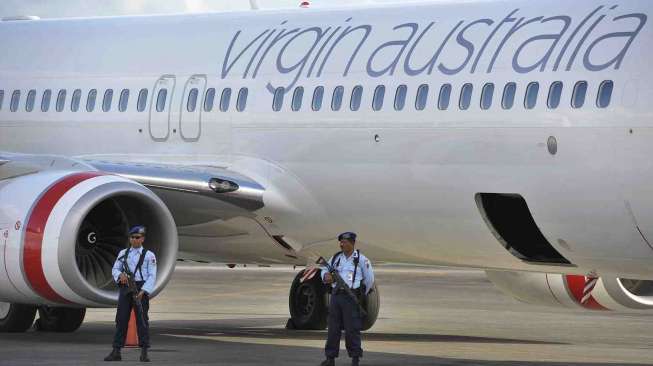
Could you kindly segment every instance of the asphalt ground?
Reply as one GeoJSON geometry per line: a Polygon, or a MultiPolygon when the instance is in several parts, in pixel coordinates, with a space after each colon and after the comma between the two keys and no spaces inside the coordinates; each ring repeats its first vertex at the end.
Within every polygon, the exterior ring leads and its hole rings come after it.
{"type": "MultiPolygon", "coordinates": [[[[381,295],[381,310],[377,324],[363,335],[364,357],[361,365],[481,365],[485,366],[514,365],[536,366],[557,365],[653,365],[653,314],[621,314],[574,311],[522,304],[496,290],[481,271],[444,269],[378,268],[376,273],[381,295]]],[[[325,331],[291,331],[284,328],[288,315],[288,290],[298,268],[228,268],[216,265],[200,266],[178,266],[171,282],[160,296],[152,300],[150,313],[152,340],[151,358],[154,365],[318,365],[323,358],[325,331]]],[[[90,309],[82,327],[76,333],[66,334],[30,331],[22,334],[0,334],[0,365],[107,365],[102,360],[111,350],[115,312],[111,309],[90,309]]],[[[125,349],[122,364],[138,364],[139,349],[125,349]]],[[[343,346],[337,365],[350,365],[343,346]]]]}

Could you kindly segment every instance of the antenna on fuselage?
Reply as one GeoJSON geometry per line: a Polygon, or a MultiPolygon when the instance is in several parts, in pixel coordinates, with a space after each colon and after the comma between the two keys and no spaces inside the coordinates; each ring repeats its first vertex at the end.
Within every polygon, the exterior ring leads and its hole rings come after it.
{"type": "Polygon", "coordinates": [[[251,9],[254,10],[259,10],[260,8],[258,4],[258,0],[249,0],[251,9]]]}

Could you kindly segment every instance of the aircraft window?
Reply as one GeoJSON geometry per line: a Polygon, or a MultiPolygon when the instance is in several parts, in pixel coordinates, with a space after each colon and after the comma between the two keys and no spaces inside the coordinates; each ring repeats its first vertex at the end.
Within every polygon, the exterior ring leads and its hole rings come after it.
{"type": "Polygon", "coordinates": [[[459,108],[462,110],[466,110],[470,108],[473,91],[473,85],[470,83],[465,83],[461,89],[459,104],[459,108]]]}
{"type": "MultiPolygon", "coordinates": [[[[95,89],[91,89],[88,94],[87,100],[86,107],[87,112],[93,112],[95,107],[97,94],[97,90],[95,89]]],[[[44,97],[45,99],[45,95],[44,93],[44,97]]]]}
{"type": "Polygon", "coordinates": [[[25,108],[27,112],[32,112],[35,104],[36,90],[30,90],[27,95],[26,103],[25,108]]]}
{"type": "Polygon", "coordinates": [[[400,111],[404,109],[406,101],[407,90],[407,86],[405,85],[400,85],[397,89],[396,91],[394,105],[395,110],[400,111]]]}
{"type": "Polygon", "coordinates": [[[516,83],[512,82],[511,82],[507,84],[504,88],[502,100],[502,108],[507,110],[513,108],[516,92],[516,83]]]}
{"type": "Polygon", "coordinates": [[[317,86],[314,91],[312,103],[312,107],[313,111],[318,111],[321,109],[323,101],[324,93],[324,87],[320,86],[317,86]]]}
{"type": "Polygon", "coordinates": [[[341,109],[343,100],[344,92],[344,87],[342,86],[337,86],[334,90],[333,94],[332,99],[331,107],[333,111],[338,111],[341,109]]]}
{"type": "Polygon", "coordinates": [[[351,96],[350,107],[351,111],[357,111],[360,109],[363,91],[363,87],[359,85],[358,85],[353,88],[351,96]]]}
{"type": "Polygon", "coordinates": [[[57,98],[56,105],[55,107],[57,112],[62,112],[65,106],[66,95],[66,91],[67,90],[63,89],[59,91],[57,98]]]}
{"type": "Polygon", "coordinates": [[[109,112],[111,108],[112,101],[113,95],[113,90],[111,89],[107,89],[104,94],[102,105],[102,110],[105,112],[109,112]]]}
{"type": "Polygon", "coordinates": [[[11,101],[10,104],[10,108],[11,112],[16,112],[18,108],[20,97],[20,92],[19,90],[15,90],[12,95],[11,101]]]}
{"type": "Polygon", "coordinates": [[[231,88],[225,88],[222,93],[220,103],[220,109],[222,112],[226,112],[229,108],[231,95],[231,88]]]}
{"type": "Polygon", "coordinates": [[[146,109],[147,103],[147,99],[149,91],[147,88],[144,88],[140,90],[137,102],[137,110],[138,112],[142,112],[146,109]]]}
{"type": "Polygon", "coordinates": [[[291,108],[292,106],[292,111],[298,111],[300,110],[302,105],[304,92],[304,88],[302,87],[296,87],[295,90],[293,94],[292,103],[291,108]]]}
{"type": "Polygon", "coordinates": [[[539,92],[539,83],[535,82],[531,82],[527,87],[525,96],[524,105],[526,109],[533,109],[536,105],[539,92]]]}
{"type": "Polygon", "coordinates": [[[241,88],[238,95],[237,103],[236,107],[238,112],[242,112],[245,110],[247,102],[248,94],[248,88],[241,88]]]}
{"type": "Polygon", "coordinates": [[[558,108],[561,100],[561,96],[563,88],[563,83],[559,81],[555,81],[557,82],[552,83],[550,87],[548,96],[547,105],[550,109],[554,109],[558,108]]]}
{"type": "Polygon", "coordinates": [[[597,100],[597,106],[600,108],[606,108],[610,105],[612,93],[613,91],[614,85],[613,81],[606,80],[601,83],[599,89],[597,100]]]}
{"type": "Polygon", "coordinates": [[[120,112],[124,112],[126,111],[128,106],[129,96],[130,93],[128,89],[123,89],[121,92],[119,100],[119,110],[120,112]]]}
{"type": "Polygon", "coordinates": [[[427,84],[423,84],[418,87],[416,98],[415,108],[418,110],[424,110],[426,107],[428,99],[429,87],[427,84]]]}
{"type": "Polygon", "coordinates": [[[75,89],[72,96],[71,103],[71,111],[74,112],[78,112],[80,105],[81,97],[81,93],[82,93],[81,89],[75,89]]]}
{"type": "Polygon", "coordinates": [[[438,109],[443,110],[447,110],[449,106],[451,93],[452,88],[450,84],[443,84],[440,90],[438,101],[438,109]]]}
{"type": "Polygon", "coordinates": [[[385,91],[386,89],[384,85],[381,85],[377,86],[374,92],[373,101],[372,106],[374,111],[378,111],[382,109],[384,101],[385,91]]]}
{"type": "Polygon", "coordinates": [[[187,102],[187,111],[193,113],[191,112],[195,112],[197,106],[198,88],[194,88],[190,90],[187,102]]]}
{"type": "Polygon", "coordinates": [[[572,108],[580,108],[584,106],[587,90],[588,85],[586,81],[580,81],[575,85],[572,97],[572,108]]]}
{"type": "Polygon", "coordinates": [[[4,98],[4,90],[0,90],[0,110],[2,109],[4,98]]]}
{"type": "Polygon", "coordinates": [[[163,88],[165,89],[160,89],[157,96],[156,109],[157,112],[162,112],[165,110],[166,106],[167,93],[167,89],[163,88]]]}
{"type": "Polygon", "coordinates": [[[486,110],[491,108],[492,104],[494,91],[496,86],[492,83],[488,83],[486,84],[485,84],[482,90],[481,97],[481,109],[486,110]]]}
{"type": "Polygon", "coordinates": [[[210,88],[206,91],[204,101],[204,111],[209,112],[213,109],[214,102],[215,96],[216,91],[215,88],[210,88]]]}
{"type": "Polygon", "coordinates": [[[273,102],[273,110],[278,112],[279,111],[280,111],[283,105],[283,101],[285,92],[285,89],[282,87],[277,87],[274,93],[273,102]]]}

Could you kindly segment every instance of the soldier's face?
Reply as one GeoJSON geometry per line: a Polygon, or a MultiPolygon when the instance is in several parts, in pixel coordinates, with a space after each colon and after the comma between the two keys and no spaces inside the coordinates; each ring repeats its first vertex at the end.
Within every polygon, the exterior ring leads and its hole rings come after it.
{"type": "Polygon", "coordinates": [[[144,237],[143,235],[135,234],[134,235],[130,235],[130,242],[131,246],[136,248],[141,247],[144,241],[144,237]]]}
{"type": "Polygon", "coordinates": [[[354,251],[354,244],[350,241],[345,239],[340,241],[340,247],[342,251],[348,254],[354,251]]]}

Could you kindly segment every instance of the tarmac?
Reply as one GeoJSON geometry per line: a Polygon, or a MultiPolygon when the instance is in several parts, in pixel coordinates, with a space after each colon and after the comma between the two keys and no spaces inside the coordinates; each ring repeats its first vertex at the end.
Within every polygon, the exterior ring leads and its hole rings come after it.
{"type": "MultiPolygon", "coordinates": [[[[551,308],[524,304],[504,295],[487,280],[482,271],[450,269],[394,268],[377,268],[376,275],[381,295],[381,311],[376,325],[363,335],[364,356],[361,365],[426,365],[487,366],[512,365],[537,366],[560,365],[653,365],[653,315],[600,313],[551,308]]],[[[288,291],[295,274],[300,270],[287,267],[272,268],[238,267],[230,269],[225,266],[180,264],[167,288],[151,303],[152,365],[283,365],[296,366],[319,365],[323,358],[325,331],[294,331],[285,329],[288,312],[288,291]]],[[[101,360],[111,351],[115,311],[111,309],[89,309],[84,324],[74,333],[47,333],[32,331],[21,334],[0,334],[0,365],[108,365],[101,360]]],[[[125,349],[122,364],[138,364],[139,349],[125,349]]],[[[343,346],[337,365],[350,365],[343,346]]]]}

